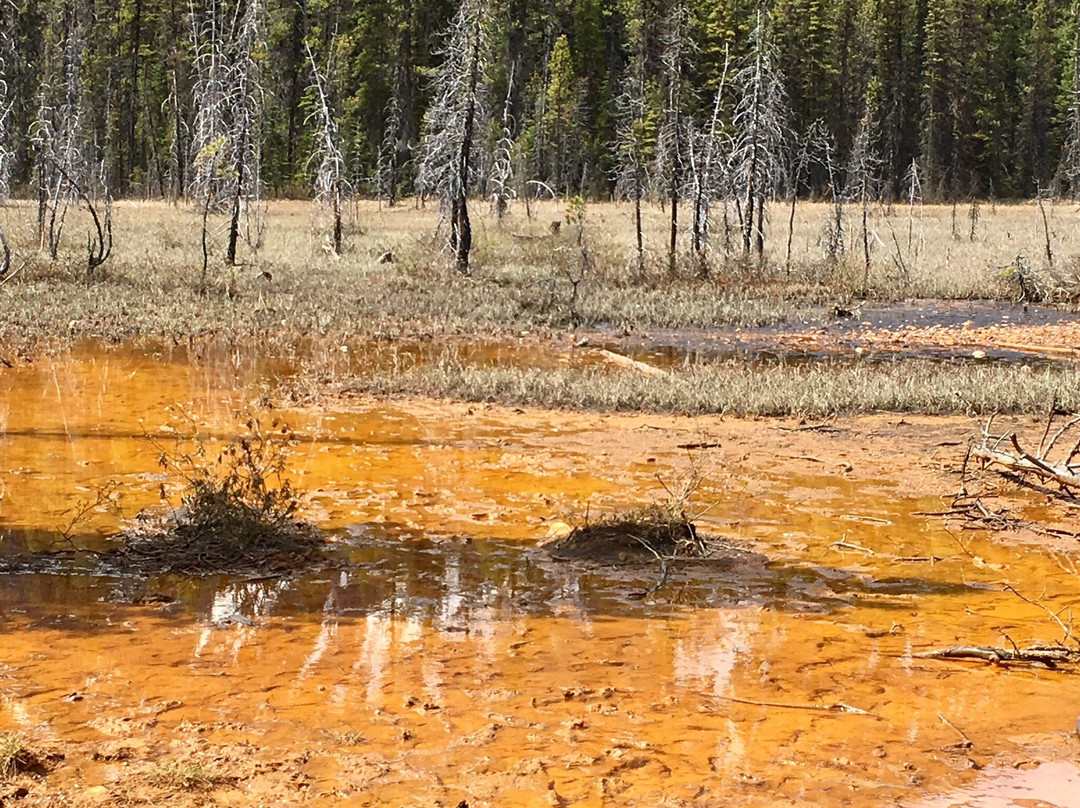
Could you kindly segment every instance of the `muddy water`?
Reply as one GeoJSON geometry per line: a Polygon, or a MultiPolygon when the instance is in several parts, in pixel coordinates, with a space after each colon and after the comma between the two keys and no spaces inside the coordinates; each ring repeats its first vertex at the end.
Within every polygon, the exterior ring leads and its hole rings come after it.
{"type": "MultiPolygon", "coordinates": [[[[194,761],[226,779],[188,799],[230,804],[471,805],[1080,805],[1079,679],[1057,671],[1008,670],[918,658],[917,652],[959,642],[995,644],[1056,636],[1040,611],[1000,591],[1002,579],[1056,609],[1076,608],[1080,585],[1067,557],[1033,547],[1009,548],[973,532],[957,539],[917,512],[936,509],[947,481],[926,465],[964,422],[863,419],[839,436],[786,433],[758,423],[515,412],[457,405],[371,402],[347,412],[283,413],[301,435],[293,467],[310,517],[335,533],[348,560],[340,569],[287,581],[161,578],[145,581],[80,574],[0,574],[0,729],[63,748],[68,758],[30,792],[31,805],[61,791],[77,803],[165,798],[149,776],[163,761],[194,761]],[[672,481],[691,441],[724,444],[706,457],[700,524],[737,539],[747,551],[729,566],[678,571],[656,592],[657,572],[559,565],[536,547],[569,511],[629,505],[656,494],[656,474],[672,481]],[[166,606],[125,606],[140,592],[176,598],[166,606]]],[[[289,364],[230,354],[205,356],[101,349],[0,372],[0,547],[8,553],[61,541],[61,529],[82,545],[104,545],[120,519],[158,501],[162,481],[148,440],[183,407],[223,441],[266,380],[290,371],[289,364]],[[120,513],[95,512],[70,527],[71,509],[110,479],[121,483],[120,513]]]]}

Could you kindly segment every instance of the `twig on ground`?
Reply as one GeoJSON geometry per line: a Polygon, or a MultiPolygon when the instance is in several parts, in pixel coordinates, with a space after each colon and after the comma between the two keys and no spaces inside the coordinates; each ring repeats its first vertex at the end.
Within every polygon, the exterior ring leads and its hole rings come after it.
{"type": "Polygon", "coordinates": [[[819,704],[808,704],[762,701],[729,696],[716,696],[722,700],[746,705],[772,708],[805,710],[830,713],[842,713],[867,716],[880,720],[880,716],[865,710],[840,702],[825,705],[819,704]]]}

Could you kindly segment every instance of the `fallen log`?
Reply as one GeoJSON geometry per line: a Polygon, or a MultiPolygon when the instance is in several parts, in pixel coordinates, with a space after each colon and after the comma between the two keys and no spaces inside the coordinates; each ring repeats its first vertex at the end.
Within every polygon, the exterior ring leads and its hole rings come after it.
{"type": "Polygon", "coordinates": [[[1016,433],[1011,431],[996,436],[991,433],[992,416],[983,429],[981,443],[971,445],[968,456],[983,461],[984,466],[999,466],[1017,474],[1033,476],[1044,482],[1054,483],[1067,492],[1080,489],[1080,437],[1076,438],[1071,447],[1056,461],[1051,460],[1050,453],[1061,438],[1070,433],[1075,434],[1080,423],[1080,415],[1071,417],[1051,435],[1057,409],[1052,407],[1038,447],[1032,452],[1022,446],[1016,433]]]}
{"type": "Polygon", "coordinates": [[[953,646],[919,653],[914,657],[926,659],[977,659],[995,664],[1012,663],[1039,664],[1051,667],[1061,664],[1080,664],[1080,650],[1061,646],[1033,646],[1026,648],[1006,648],[986,646],[953,646]]]}
{"type": "Polygon", "coordinates": [[[600,349],[599,354],[604,360],[611,364],[640,373],[646,376],[668,376],[667,372],[660,368],[638,361],[626,356],[604,349],[600,349]]]}
{"type": "MultiPolygon", "coordinates": [[[[984,461],[986,465],[996,465],[1018,473],[1030,473],[1044,480],[1052,481],[1062,486],[1080,488],[1080,474],[1073,473],[1068,467],[1051,465],[1033,458],[1017,445],[1017,455],[983,446],[972,447],[971,456],[984,461]]],[[[1016,439],[1013,435],[1014,445],[1016,439]]]]}

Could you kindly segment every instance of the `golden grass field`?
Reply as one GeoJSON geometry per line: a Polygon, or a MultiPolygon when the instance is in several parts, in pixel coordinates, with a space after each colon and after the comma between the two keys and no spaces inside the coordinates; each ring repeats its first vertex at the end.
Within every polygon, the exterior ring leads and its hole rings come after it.
{"type": "Polygon", "coordinates": [[[222,261],[224,217],[212,217],[208,273],[203,277],[201,216],[191,206],[119,200],[114,207],[115,252],[96,277],[86,278],[86,211],[71,211],[59,260],[53,262],[37,247],[36,206],[26,201],[0,208],[0,220],[14,252],[13,270],[0,285],[0,349],[30,353],[42,345],[61,347],[83,337],[116,342],[146,338],[189,344],[207,339],[245,344],[268,354],[302,356],[313,377],[326,378],[330,355],[346,342],[451,338],[453,350],[417,362],[404,354],[365,368],[363,379],[329,375],[359,391],[599,409],[797,414],[884,409],[930,412],[1042,411],[1050,398],[1079,407],[1077,371],[1069,361],[1043,368],[907,362],[889,365],[746,368],[737,361],[701,362],[661,378],[638,378],[606,368],[583,367],[577,360],[543,369],[512,360],[497,368],[477,366],[454,352],[462,343],[528,337],[565,351],[568,333],[644,334],[657,329],[702,330],[787,324],[788,329],[828,323],[834,310],[877,306],[908,298],[1016,300],[1022,293],[1014,268],[1022,265],[1057,305],[1073,309],[1080,298],[1080,208],[1072,204],[981,204],[973,221],[971,206],[874,207],[869,216],[870,269],[864,264],[860,211],[849,209],[844,220],[846,253],[830,261],[822,245],[835,211],[829,204],[803,203],[797,207],[790,262],[786,261],[788,207],[773,204],[764,262],[722,252],[722,226],[715,222],[706,278],[684,232],[677,274],[669,274],[666,257],[667,214],[657,206],[645,208],[647,263],[641,272],[633,254],[632,206],[589,203],[580,235],[564,204],[535,204],[531,218],[519,203],[499,222],[482,202],[473,202],[475,242],[471,277],[456,272],[436,207],[409,200],[393,208],[363,200],[351,206],[345,255],[335,256],[327,249],[326,222],[310,202],[276,201],[266,207],[262,242],[257,250],[245,247],[235,268],[222,261]]]}
{"type": "MultiPolygon", "coordinates": [[[[834,213],[831,204],[801,203],[796,210],[790,265],[787,261],[788,204],[777,202],[770,209],[765,266],[739,261],[738,238],[731,258],[724,260],[721,212],[714,208],[712,246],[708,259],[715,285],[727,290],[758,290],[760,297],[776,297],[812,286],[817,297],[844,297],[865,291],[873,298],[1010,298],[1016,291],[1005,276],[1018,257],[1036,270],[1047,264],[1045,231],[1041,211],[1035,203],[979,204],[974,225],[971,206],[876,206],[869,211],[871,267],[866,287],[860,211],[850,206],[843,217],[846,251],[837,262],[827,260],[823,242],[834,213]]],[[[395,256],[397,275],[450,269],[444,246],[446,227],[440,231],[437,205],[407,200],[392,208],[371,200],[352,205],[346,255],[330,256],[316,209],[309,202],[273,201],[266,208],[264,238],[257,255],[247,251],[236,281],[238,291],[254,288],[255,271],[269,270],[278,285],[295,285],[304,275],[378,275],[376,260],[388,250],[395,256]]],[[[578,274],[580,258],[564,205],[552,202],[534,204],[532,219],[518,203],[501,222],[494,218],[483,201],[472,203],[475,234],[474,277],[497,284],[562,283],[564,273],[578,274]],[[552,235],[550,224],[557,221],[564,226],[552,235]]],[[[115,250],[105,269],[105,285],[129,282],[171,290],[196,283],[201,269],[201,217],[194,207],[156,202],[118,201],[114,207],[115,250]]],[[[646,274],[638,274],[633,252],[632,209],[628,204],[599,203],[586,206],[585,243],[594,263],[583,284],[584,316],[621,316],[632,324],[634,311],[621,311],[617,300],[589,305],[588,297],[603,297],[602,288],[661,286],[666,293],[672,291],[666,267],[667,213],[654,205],[645,207],[646,274]]],[[[0,221],[15,252],[15,267],[25,263],[28,279],[61,282],[69,275],[78,275],[85,260],[84,238],[89,224],[83,211],[68,216],[60,261],[51,265],[37,248],[36,205],[24,202],[0,208],[0,221]]],[[[1066,272],[1080,255],[1080,206],[1047,202],[1045,210],[1054,267],[1066,272]]],[[[689,252],[689,235],[683,232],[679,274],[695,285],[700,263],[689,252]]],[[[218,231],[211,240],[215,279],[224,289],[233,271],[222,268],[223,235],[218,231]]],[[[661,312],[642,311],[646,323],[660,326],[661,312]]],[[[709,325],[707,309],[697,313],[700,325],[709,325]]],[[[225,220],[216,217],[211,224],[220,232],[225,220]]],[[[681,325],[672,308],[672,326],[681,325]]],[[[681,220],[690,218],[684,205],[681,220]]]]}

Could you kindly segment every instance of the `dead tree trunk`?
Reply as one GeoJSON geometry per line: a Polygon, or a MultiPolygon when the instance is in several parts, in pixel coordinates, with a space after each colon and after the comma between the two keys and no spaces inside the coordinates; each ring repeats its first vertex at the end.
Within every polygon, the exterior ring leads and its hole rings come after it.
{"type": "Polygon", "coordinates": [[[417,181],[421,193],[434,192],[450,212],[450,243],[455,255],[455,265],[461,274],[468,274],[472,239],[471,223],[468,210],[468,197],[474,168],[472,159],[477,133],[484,129],[482,118],[486,112],[484,101],[486,88],[484,34],[484,0],[464,0],[452,25],[443,53],[444,59],[434,81],[435,97],[425,117],[423,146],[417,181]]]}

